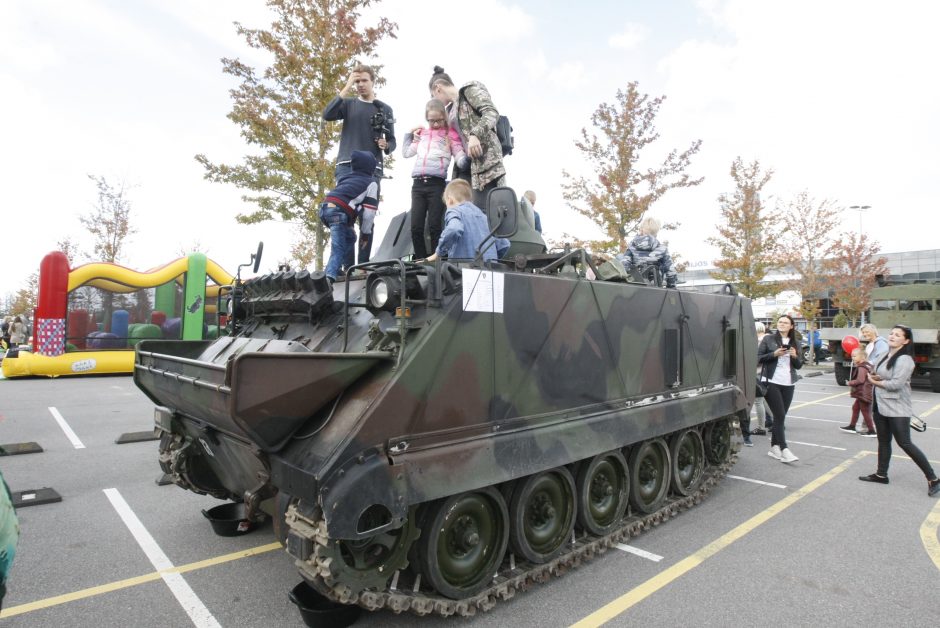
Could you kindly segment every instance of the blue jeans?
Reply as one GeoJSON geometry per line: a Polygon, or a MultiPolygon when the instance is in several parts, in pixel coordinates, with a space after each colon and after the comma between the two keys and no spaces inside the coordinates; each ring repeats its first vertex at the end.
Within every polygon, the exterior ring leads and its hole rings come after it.
{"type": "Polygon", "coordinates": [[[350,223],[350,217],[343,209],[331,203],[323,203],[320,207],[320,219],[323,224],[330,229],[330,255],[325,272],[329,278],[335,280],[342,271],[352,266],[356,240],[355,230],[350,223]]]}
{"type": "MultiPolygon", "coordinates": [[[[373,233],[369,235],[368,240],[365,245],[360,247],[358,254],[360,264],[370,261],[372,247],[375,235],[373,226],[373,233]]],[[[383,172],[381,156],[377,157],[378,164],[375,170],[373,178],[377,185],[376,197],[377,205],[380,200],[381,192],[381,183],[383,176],[383,172]]],[[[350,162],[335,165],[334,175],[337,182],[341,176],[352,173],[352,167],[350,162]]],[[[354,254],[356,248],[354,245],[351,250],[354,254]]],[[[360,219],[360,229],[361,227],[361,217],[360,219]]],[[[354,264],[350,263],[350,266],[354,264]]]]}

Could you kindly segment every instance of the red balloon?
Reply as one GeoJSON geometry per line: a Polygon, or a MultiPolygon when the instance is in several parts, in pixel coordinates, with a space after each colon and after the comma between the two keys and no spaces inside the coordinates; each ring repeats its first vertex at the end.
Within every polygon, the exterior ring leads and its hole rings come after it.
{"type": "Polygon", "coordinates": [[[842,339],[841,344],[842,348],[846,355],[851,355],[852,351],[860,346],[859,340],[853,336],[847,336],[842,339]]]}

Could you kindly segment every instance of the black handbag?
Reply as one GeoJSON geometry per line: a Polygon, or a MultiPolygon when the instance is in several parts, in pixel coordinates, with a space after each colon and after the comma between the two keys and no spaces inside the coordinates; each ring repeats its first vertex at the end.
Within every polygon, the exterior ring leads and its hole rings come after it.
{"type": "Polygon", "coordinates": [[[755,390],[756,397],[764,397],[767,392],[767,381],[760,381],[764,378],[764,374],[765,370],[763,365],[762,368],[757,378],[756,385],[756,392],[755,390]]]}

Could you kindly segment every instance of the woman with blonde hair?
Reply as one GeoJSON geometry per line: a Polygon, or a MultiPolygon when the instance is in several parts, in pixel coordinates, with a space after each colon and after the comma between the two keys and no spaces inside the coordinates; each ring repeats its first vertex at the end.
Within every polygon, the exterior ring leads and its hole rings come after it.
{"type": "Polygon", "coordinates": [[[860,338],[867,343],[865,347],[867,361],[875,365],[889,350],[889,346],[886,339],[878,335],[878,330],[872,323],[866,323],[860,327],[860,338]]]}

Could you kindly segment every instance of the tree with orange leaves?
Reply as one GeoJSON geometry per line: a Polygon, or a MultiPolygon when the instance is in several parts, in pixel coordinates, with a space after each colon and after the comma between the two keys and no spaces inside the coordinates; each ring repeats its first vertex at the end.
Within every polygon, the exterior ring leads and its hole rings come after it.
{"type": "Polygon", "coordinates": [[[382,17],[375,26],[360,25],[360,10],[373,4],[372,0],[266,0],[276,17],[269,30],[247,28],[236,22],[236,30],[251,48],[266,51],[273,61],[260,73],[239,59],[222,59],[223,71],[240,79],[241,83],[231,91],[233,109],[227,116],[240,127],[243,138],[255,150],[244,157],[243,163],[232,165],[213,163],[202,153],[195,158],[205,169],[205,178],[211,181],[233,184],[248,191],[242,199],[257,205],[256,211],[235,216],[239,222],[251,224],[269,220],[279,220],[300,223],[302,229],[311,232],[313,244],[317,269],[321,268],[329,233],[318,221],[318,205],[334,183],[332,160],[328,156],[339,138],[340,125],[322,122],[321,113],[347,79],[356,61],[369,62],[382,38],[395,36],[397,25],[382,17]]]}
{"type": "MultiPolygon", "coordinates": [[[[563,169],[563,196],[569,207],[593,222],[604,235],[601,239],[588,242],[593,251],[612,254],[623,251],[649,207],[671,189],[699,185],[703,179],[690,177],[686,172],[692,156],[698,152],[702,140],[695,140],[683,153],[673,150],[656,167],[642,168],[639,164],[642,151],[660,137],[654,125],[654,120],[665,97],[651,99],[639,91],[636,82],[630,82],[625,90],[617,90],[615,104],[602,103],[590,118],[598,132],[590,132],[583,127],[580,138],[574,144],[594,170],[595,180],[571,174],[563,169]]],[[[664,223],[663,229],[675,228],[675,224],[664,223]]]]}
{"type": "Polygon", "coordinates": [[[888,273],[887,260],[879,255],[880,247],[877,242],[869,239],[867,235],[850,232],[834,245],[831,257],[824,261],[824,265],[831,281],[833,304],[842,310],[854,326],[861,315],[871,307],[871,293],[876,284],[876,276],[888,273]]]}

